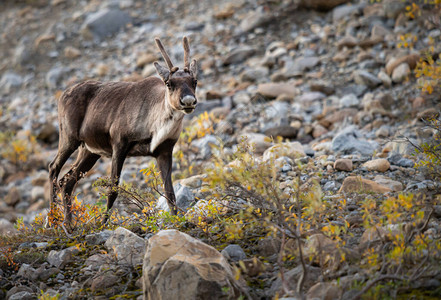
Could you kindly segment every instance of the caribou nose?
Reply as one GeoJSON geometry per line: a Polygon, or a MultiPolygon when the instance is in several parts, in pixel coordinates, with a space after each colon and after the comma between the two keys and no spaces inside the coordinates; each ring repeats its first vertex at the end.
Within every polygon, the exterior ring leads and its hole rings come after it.
{"type": "Polygon", "coordinates": [[[195,106],[197,102],[195,97],[193,96],[187,95],[181,99],[181,105],[184,107],[193,107],[195,106]]]}

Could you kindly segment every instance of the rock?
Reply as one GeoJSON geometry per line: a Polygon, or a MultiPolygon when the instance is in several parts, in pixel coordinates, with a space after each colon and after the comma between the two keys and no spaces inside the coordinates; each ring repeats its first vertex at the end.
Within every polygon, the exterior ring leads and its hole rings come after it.
{"type": "Polygon", "coordinates": [[[323,266],[327,265],[330,262],[335,262],[336,257],[334,257],[338,254],[337,247],[337,243],[329,238],[322,234],[312,234],[307,240],[303,249],[305,258],[306,257],[312,258],[312,261],[323,266]]]}
{"type": "Polygon", "coordinates": [[[7,299],[10,300],[34,300],[35,298],[35,294],[32,292],[24,291],[20,291],[22,292],[15,293],[8,297],[7,299]]]}
{"type": "Polygon", "coordinates": [[[235,244],[230,244],[221,251],[221,254],[227,259],[231,261],[235,262],[246,259],[246,255],[244,251],[239,245],[235,244]]]}
{"type": "Polygon", "coordinates": [[[313,92],[320,92],[328,96],[334,94],[335,92],[335,90],[333,86],[329,83],[321,81],[317,81],[310,84],[310,90],[313,92]]]}
{"type": "Polygon", "coordinates": [[[298,158],[306,156],[303,146],[298,142],[287,142],[289,143],[285,143],[277,144],[267,149],[263,154],[263,161],[275,160],[276,159],[280,157],[284,156],[295,159],[298,158]]]}
{"type": "Polygon", "coordinates": [[[223,61],[224,66],[225,65],[229,65],[234,64],[243,63],[248,59],[255,54],[256,50],[255,48],[247,46],[243,46],[232,50],[229,54],[228,53],[223,61]]]}
{"type": "Polygon", "coordinates": [[[99,253],[101,254],[95,254],[87,258],[85,262],[84,263],[85,268],[87,268],[87,270],[94,271],[98,271],[102,265],[107,264],[111,264],[112,262],[112,258],[107,254],[103,254],[99,253]]]}
{"type": "Polygon", "coordinates": [[[354,5],[347,4],[343,5],[340,5],[334,8],[332,12],[332,18],[334,23],[341,20],[342,19],[351,17],[355,13],[359,12],[360,8],[360,5],[354,5]]]}
{"type": "Polygon", "coordinates": [[[139,55],[136,61],[136,67],[141,68],[142,68],[147,65],[154,62],[156,59],[157,61],[157,56],[150,53],[141,53],[143,54],[139,55]]]}
{"type": "Polygon", "coordinates": [[[404,11],[406,4],[399,1],[391,0],[387,0],[383,2],[383,7],[384,13],[387,18],[396,19],[399,14],[404,11]]]}
{"type": "Polygon", "coordinates": [[[328,133],[328,131],[325,127],[320,124],[315,124],[313,128],[312,135],[315,138],[317,138],[327,133],[328,133]]]}
{"type": "Polygon", "coordinates": [[[322,300],[326,300],[341,299],[342,292],[343,291],[338,288],[338,286],[336,282],[319,282],[310,288],[306,294],[307,299],[322,300]]]}
{"type": "Polygon", "coordinates": [[[52,250],[51,250],[48,255],[47,260],[50,264],[60,269],[63,269],[68,263],[72,261],[74,255],[78,254],[80,252],[78,248],[75,246],[73,246],[60,251],[52,250]]]}
{"type": "Polygon", "coordinates": [[[371,180],[365,179],[361,177],[355,176],[347,176],[344,180],[342,185],[338,193],[387,193],[393,191],[388,187],[380,184],[371,180]]]}
{"type": "Polygon", "coordinates": [[[2,91],[6,93],[9,93],[18,88],[22,85],[23,81],[23,78],[19,75],[13,72],[5,72],[1,78],[0,83],[0,91],[2,91]]]}
{"type": "Polygon", "coordinates": [[[146,247],[144,239],[138,236],[132,232],[122,227],[118,227],[113,233],[109,239],[105,243],[105,247],[116,255],[119,264],[129,264],[135,267],[136,266],[142,263],[144,253],[146,247]]]}
{"type": "Polygon", "coordinates": [[[358,107],[360,103],[360,101],[358,97],[354,94],[352,93],[344,96],[340,99],[340,105],[338,105],[342,108],[354,107],[358,107]]]}
{"type": "Polygon", "coordinates": [[[21,197],[20,192],[18,188],[16,187],[12,187],[4,198],[4,202],[9,206],[15,206],[19,201],[20,203],[21,197]]]}
{"type": "Polygon", "coordinates": [[[188,210],[185,215],[187,220],[194,224],[198,224],[200,217],[204,220],[211,220],[214,213],[218,215],[223,215],[226,213],[228,208],[223,204],[218,201],[212,199],[210,200],[200,199],[202,200],[197,201],[195,205],[188,210]]]}
{"type": "MultiPolygon", "coordinates": [[[[373,244],[378,243],[389,240],[391,238],[389,238],[393,230],[389,230],[385,227],[375,226],[367,229],[365,231],[361,237],[360,240],[359,244],[359,248],[362,249],[368,248],[373,244]]],[[[395,232],[399,232],[396,229],[395,232]]]]}
{"type": "MultiPolygon", "coordinates": [[[[331,127],[336,124],[341,122],[348,118],[354,117],[357,114],[359,110],[354,108],[343,108],[325,116],[321,121],[320,119],[320,124],[327,128],[331,127]]],[[[348,98],[350,99],[345,99],[345,101],[353,101],[353,97],[352,99],[348,98]]]]}
{"type": "Polygon", "coordinates": [[[258,67],[256,68],[250,69],[246,69],[240,76],[242,82],[246,81],[253,82],[259,82],[263,80],[267,77],[269,72],[267,68],[265,67],[258,67]]]}
{"type": "Polygon", "coordinates": [[[269,128],[264,132],[267,136],[275,138],[279,136],[285,138],[289,139],[293,139],[297,136],[298,130],[298,129],[288,125],[280,125],[282,126],[278,126],[269,128]]]}
{"type": "Polygon", "coordinates": [[[393,70],[392,75],[392,81],[396,83],[400,83],[407,79],[411,72],[411,71],[408,64],[406,63],[402,63],[393,70]]]}
{"type": "Polygon", "coordinates": [[[281,244],[280,240],[275,238],[271,236],[268,236],[264,238],[259,240],[256,249],[257,250],[259,255],[264,257],[268,257],[273,256],[279,253],[281,244]]]}
{"type": "Polygon", "coordinates": [[[13,224],[11,222],[4,218],[0,218],[0,235],[12,235],[18,232],[17,229],[15,229],[13,224]]]}
{"type": "Polygon", "coordinates": [[[320,63],[320,59],[318,57],[312,56],[310,57],[299,57],[292,61],[291,60],[287,60],[284,67],[282,71],[285,75],[288,78],[300,75],[306,71],[307,71],[312,69],[320,63]]]}
{"type": "Polygon", "coordinates": [[[121,277],[111,273],[105,272],[107,273],[100,274],[97,276],[92,280],[91,289],[93,292],[104,291],[105,291],[113,287],[119,282],[121,281],[121,277]]]}
{"type": "Polygon", "coordinates": [[[326,96],[324,93],[320,92],[307,92],[300,95],[295,98],[295,102],[306,103],[310,104],[311,103],[313,102],[322,100],[326,98],[326,96]]]}
{"type": "MultiPolygon", "coordinates": [[[[297,287],[298,281],[301,277],[303,273],[302,265],[300,265],[284,273],[284,281],[287,286],[288,290],[295,291],[297,287]]],[[[319,278],[322,274],[321,268],[317,267],[306,265],[307,270],[306,277],[304,283],[304,288],[308,289],[317,282],[317,278],[319,278]]],[[[269,291],[267,293],[269,299],[276,294],[281,295],[284,293],[280,276],[277,276],[277,279],[273,283],[269,291]]]]}
{"type": "Polygon", "coordinates": [[[390,88],[392,85],[392,80],[389,76],[388,74],[383,71],[380,71],[377,76],[381,81],[382,83],[386,88],[390,88]]]}
{"type": "Polygon", "coordinates": [[[240,140],[245,138],[251,146],[252,144],[254,148],[254,149],[257,154],[263,154],[263,152],[271,146],[271,144],[270,140],[266,135],[258,133],[243,133],[239,135],[238,139],[240,142],[240,140]]]}
{"type": "Polygon", "coordinates": [[[266,97],[271,98],[275,98],[281,95],[285,94],[289,97],[293,99],[298,93],[298,90],[293,83],[289,82],[278,82],[276,83],[272,82],[270,83],[263,83],[258,85],[257,92],[266,97]]]}
{"type": "Polygon", "coordinates": [[[342,4],[349,2],[349,0],[300,0],[299,5],[301,7],[306,8],[310,8],[321,11],[327,11],[332,9],[342,4]]]}
{"type": "Polygon", "coordinates": [[[145,254],[143,266],[143,291],[144,299],[237,299],[240,295],[243,288],[241,283],[235,281],[231,268],[224,257],[214,248],[176,230],[164,230],[159,232],[149,239],[148,246],[145,254]]]}
{"type": "Polygon", "coordinates": [[[239,25],[241,32],[248,32],[253,30],[264,25],[265,25],[273,19],[273,17],[268,12],[263,9],[263,7],[260,7],[256,10],[252,10],[248,15],[243,18],[239,25]]]}
{"type": "Polygon", "coordinates": [[[70,46],[66,46],[64,50],[64,56],[67,58],[72,58],[70,59],[76,58],[80,56],[81,56],[81,51],[78,49],[70,46]]]}
{"type": "Polygon", "coordinates": [[[345,154],[360,154],[364,156],[371,156],[375,150],[373,146],[367,141],[359,139],[359,134],[357,130],[353,126],[349,126],[340,132],[333,138],[332,143],[332,147],[333,151],[338,152],[345,154]]]}
{"type": "Polygon", "coordinates": [[[40,186],[33,186],[31,190],[31,201],[34,202],[35,202],[41,199],[44,199],[45,190],[44,187],[40,186]]]}
{"type": "Polygon", "coordinates": [[[220,144],[219,140],[213,135],[208,134],[201,138],[192,141],[191,145],[199,149],[198,153],[202,159],[206,159],[212,156],[212,147],[215,146],[219,146],[220,144]]]}
{"type": "Polygon", "coordinates": [[[90,14],[87,16],[85,21],[82,26],[82,32],[84,37],[90,37],[90,35],[97,40],[101,40],[119,31],[132,21],[130,15],[126,12],[115,8],[109,9],[106,8],[90,14]]]}
{"type": "Polygon", "coordinates": [[[355,38],[351,36],[346,36],[342,38],[337,42],[337,47],[339,50],[346,47],[348,48],[352,48],[358,45],[358,40],[355,38]]]}
{"type": "Polygon", "coordinates": [[[386,73],[389,75],[391,75],[395,69],[396,68],[400,65],[404,63],[408,63],[409,68],[413,70],[416,66],[420,58],[419,54],[414,53],[397,58],[393,58],[388,61],[385,67],[386,73]]]}
{"type": "MultiPolygon", "coordinates": [[[[184,212],[185,214],[194,203],[195,202],[195,198],[193,194],[189,188],[179,183],[178,183],[173,186],[175,192],[176,202],[177,208],[178,206],[178,211],[184,212]]],[[[157,209],[168,212],[170,211],[167,200],[164,196],[161,196],[158,200],[157,205],[157,209]]]]}
{"type": "Polygon", "coordinates": [[[370,88],[374,88],[382,84],[382,82],[379,78],[365,70],[358,70],[354,72],[353,76],[356,83],[362,85],[364,84],[370,88]]]}
{"type": "Polygon", "coordinates": [[[366,168],[370,171],[385,172],[390,168],[390,164],[387,159],[375,159],[373,160],[368,161],[362,165],[366,168]]]}
{"type": "Polygon", "coordinates": [[[91,234],[85,236],[85,239],[88,245],[101,245],[105,243],[113,234],[113,231],[109,230],[105,230],[100,232],[91,234]]]}
{"type": "Polygon", "coordinates": [[[392,152],[391,153],[388,157],[387,160],[393,165],[409,168],[413,168],[415,163],[411,159],[405,158],[403,158],[401,154],[392,152]]]}
{"type": "Polygon", "coordinates": [[[380,175],[376,175],[378,176],[375,176],[374,181],[383,186],[385,186],[389,188],[393,191],[396,192],[402,191],[403,189],[403,185],[402,183],[391,179],[380,175]]]}
{"type": "Polygon", "coordinates": [[[49,70],[49,71],[46,75],[46,83],[47,87],[51,89],[55,89],[59,88],[62,82],[64,75],[70,71],[70,69],[65,67],[56,66],[49,70]]]}
{"type": "Polygon", "coordinates": [[[353,168],[353,164],[351,159],[337,159],[334,163],[334,164],[333,168],[339,171],[344,171],[351,172],[353,168]]]}
{"type": "Polygon", "coordinates": [[[180,180],[179,183],[183,186],[195,189],[198,188],[202,187],[203,179],[207,176],[203,175],[196,175],[180,180]]]}

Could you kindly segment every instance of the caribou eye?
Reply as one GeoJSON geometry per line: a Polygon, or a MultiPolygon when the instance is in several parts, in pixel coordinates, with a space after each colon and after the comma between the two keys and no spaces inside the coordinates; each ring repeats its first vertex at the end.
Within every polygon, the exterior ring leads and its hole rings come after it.
{"type": "Polygon", "coordinates": [[[171,87],[171,85],[169,81],[166,81],[165,83],[168,88],[170,89],[171,87]]]}
{"type": "Polygon", "coordinates": [[[198,85],[197,84],[197,79],[194,79],[194,86],[198,85]]]}

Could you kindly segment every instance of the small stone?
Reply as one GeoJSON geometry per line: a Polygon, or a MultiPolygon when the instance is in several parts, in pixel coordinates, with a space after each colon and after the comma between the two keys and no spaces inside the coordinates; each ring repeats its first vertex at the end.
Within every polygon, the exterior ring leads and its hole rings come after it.
{"type": "Polygon", "coordinates": [[[315,138],[317,138],[329,132],[328,131],[324,126],[323,126],[319,124],[315,124],[313,128],[312,135],[315,138]]]}
{"type": "Polygon", "coordinates": [[[297,137],[298,129],[294,128],[294,127],[286,125],[282,125],[280,126],[273,127],[268,129],[264,132],[267,136],[275,138],[279,136],[285,138],[289,139],[293,139],[297,137]]]}
{"type": "Polygon", "coordinates": [[[66,249],[58,251],[54,250],[50,251],[48,255],[47,260],[50,264],[60,269],[64,268],[64,266],[68,264],[73,258],[73,256],[79,253],[79,249],[75,246],[73,246],[66,249]]]}
{"type": "Polygon", "coordinates": [[[284,143],[275,145],[267,149],[263,154],[263,161],[267,161],[272,159],[276,159],[280,157],[284,156],[295,159],[298,158],[306,156],[302,145],[298,142],[291,142],[287,143],[284,143]]]}
{"type": "Polygon", "coordinates": [[[285,94],[292,98],[293,98],[298,94],[298,90],[295,86],[294,83],[286,82],[278,82],[276,83],[263,83],[258,85],[257,92],[261,94],[266,97],[273,98],[275,98],[283,94],[285,94]]]}
{"type": "Polygon", "coordinates": [[[93,13],[91,13],[87,16],[85,21],[82,27],[82,33],[85,38],[93,37],[98,40],[102,40],[102,39],[111,35],[117,32],[131,22],[131,16],[126,12],[116,8],[108,9],[106,8],[93,13]]]}
{"type": "Polygon", "coordinates": [[[244,251],[239,245],[235,244],[230,244],[221,251],[221,254],[226,258],[231,261],[235,262],[246,259],[246,255],[244,251]]]}
{"type": "Polygon", "coordinates": [[[136,66],[139,68],[141,68],[148,64],[149,64],[155,61],[158,58],[154,55],[149,53],[143,53],[137,58],[136,62],[136,66]]]}
{"type": "Polygon", "coordinates": [[[102,274],[101,274],[94,278],[91,285],[91,290],[94,292],[102,291],[106,291],[107,289],[111,288],[121,281],[121,277],[107,272],[102,274]]]}
{"type": "Polygon", "coordinates": [[[354,72],[354,79],[357,84],[363,85],[363,84],[369,87],[370,88],[374,88],[382,84],[382,81],[374,75],[364,70],[358,70],[354,72]]]}
{"type": "Polygon", "coordinates": [[[359,41],[355,38],[351,36],[346,36],[342,38],[337,42],[337,46],[339,50],[345,47],[352,48],[356,46],[357,46],[358,42],[359,41]]]}
{"type": "Polygon", "coordinates": [[[105,230],[100,232],[91,234],[85,236],[85,241],[86,239],[87,244],[92,245],[101,245],[105,243],[110,237],[113,233],[113,231],[109,230],[105,230]]]}
{"type": "Polygon", "coordinates": [[[411,71],[408,64],[407,63],[403,63],[396,67],[392,73],[392,81],[396,83],[400,83],[407,79],[411,72],[411,71]]]}
{"type": "Polygon", "coordinates": [[[234,64],[243,63],[249,58],[255,54],[256,50],[257,49],[248,46],[245,46],[237,48],[228,54],[227,54],[223,62],[224,65],[229,65],[234,64]]]}
{"type": "Polygon", "coordinates": [[[368,161],[362,165],[367,168],[370,171],[385,172],[390,168],[390,164],[388,160],[386,159],[376,159],[368,161]]]}
{"type": "Polygon", "coordinates": [[[64,56],[67,58],[72,58],[70,59],[76,58],[80,56],[81,56],[81,51],[79,49],[69,46],[67,46],[64,50],[64,56]]]}
{"type": "Polygon", "coordinates": [[[19,201],[20,203],[21,197],[20,192],[18,188],[16,187],[12,187],[4,198],[5,203],[9,206],[15,206],[19,201]]]}
{"type": "Polygon", "coordinates": [[[128,264],[135,266],[142,264],[143,254],[144,254],[146,245],[144,239],[138,236],[132,232],[122,227],[118,227],[113,233],[113,235],[105,242],[105,246],[108,250],[114,252],[119,263],[128,264]]]}
{"type": "Polygon", "coordinates": [[[340,99],[340,106],[341,108],[356,107],[360,104],[360,100],[359,99],[355,94],[351,93],[344,96],[340,99]]]}
{"type": "Polygon", "coordinates": [[[344,159],[337,159],[334,163],[334,169],[338,170],[339,171],[345,171],[349,172],[352,171],[353,167],[353,164],[351,159],[346,159],[342,158],[344,159]]]}
{"type": "Polygon", "coordinates": [[[379,184],[371,180],[365,179],[361,177],[355,176],[347,176],[344,180],[342,185],[338,193],[368,193],[372,192],[373,193],[387,193],[393,191],[389,187],[379,184]]]}
{"type": "Polygon", "coordinates": [[[379,183],[379,184],[390,188],[392,191],[397,192],[402,191],[403,189],[403,185],[402,183],[391,179],[380,175],[377,175],[374,179],[375,182],[379,183]]]}
{"type": "Polygon", "coordinates": [[[11,72],[5,72],[2,77],[0,81],[0,91],[2,90],[7,93],[9,93],[13,90],[18,88],[22,85],[23,81],[22,77],[19,75],[15,73],[11,72]]]}
{"type": "Polygon", "coordinates": [[[335,299],[340,299],[343,291],[339,288],[336,282],[318,282],[313,286],[309,289],[306,295],[307,299],[323,299],[325,300],[330,299],[328,300],[335,299]]]}
{"type": "Polygon", "coordinates": [[[382,82],[383,85],[388,88],[392,86],[392,79],[384,71],[380,71],[377,76],[382,82]]]}

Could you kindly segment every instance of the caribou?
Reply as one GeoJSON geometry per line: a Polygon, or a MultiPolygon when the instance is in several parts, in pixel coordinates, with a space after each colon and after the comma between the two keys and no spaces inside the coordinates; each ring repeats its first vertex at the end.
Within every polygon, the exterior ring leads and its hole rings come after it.
{"type": "Polygon", "coordinates": [[[182,130],[182,122],[184,115],[192,113],[196,109],[197,63],[195,59],[189,62],[190,50],[188,39],[183,37],[184,57],[184,69],[174,66],[159,38],[155,38],[155,42],[166,63],[167,68],[154,61],[154,66],[159,77],[151,76],[137,82],[112,82],[86,81],[68,88],[62,95],[58,103],[59,138],[58,151],[54,159],[49,165],[50,193],[50,203],[51,211],[57,198],[57,194],[61,193],[64,209],[65,223],[72,224],[72,194],[78,181],[91,169],[100,157],[111,157],[110,187],[107,193],[107,208],[104,218],[104,222],[108,221],[110,211],[118,195],[118,191],[114,187],[119,184],[119,179],[126,157],[135,156],[151,156],[155,158],[163,181],[165,194],[172,214],[177,214],[177,209],[171,176],[172,172],[172,152],[182,130]],[[70,170],[58,181],[60,171],[68,159],[78,148],[77,157],[70,170]]]}

